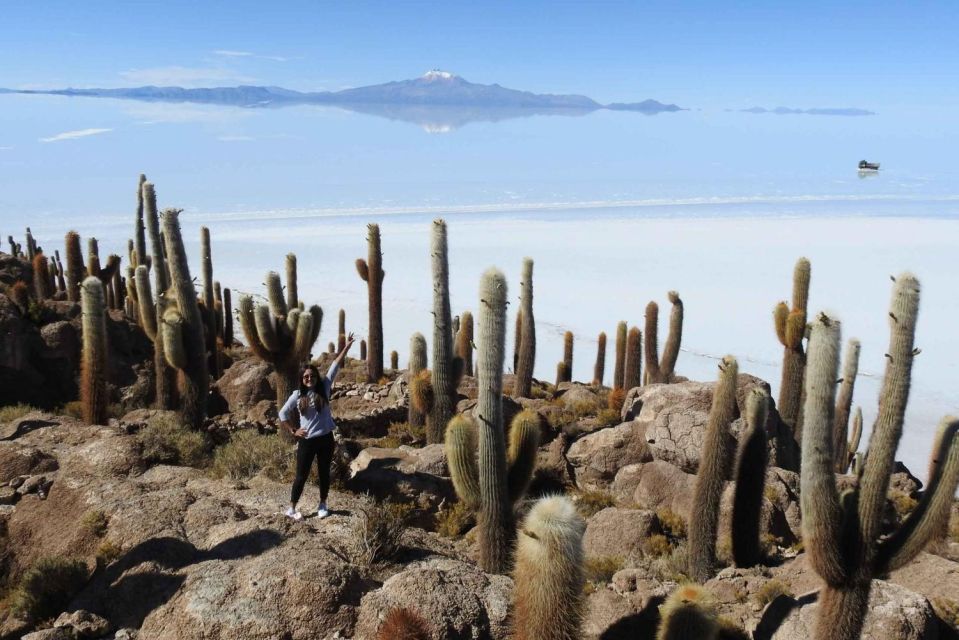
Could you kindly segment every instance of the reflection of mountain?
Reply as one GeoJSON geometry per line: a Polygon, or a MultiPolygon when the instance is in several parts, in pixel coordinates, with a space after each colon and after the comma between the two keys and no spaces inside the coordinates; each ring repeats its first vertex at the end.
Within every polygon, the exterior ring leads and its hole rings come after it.
{"type": "Polygon", "coordinates": [[[859,108],[817,108],[803,109],[783,107],[777,107],[773,109],[769,109],[759,106],[740,110],[745,113],[762,114],[769,113],[779,115],[791,115],[795,114],[818,115],[847,116],[860,116],[875,115],[875,112],[859,108]]]}
{"type": "Polygon", "coordinates": [[[510,118],[538,115],[582,115],[598,109],[624,110],[652,114],[668,111],[679,111],[680,107],[651,100],[635,103],[617,103],[604,106],[585,96],[541,94],[505,88],[497,84],[489,85],[475,84],[448,72],[431,71],[418,78],[331,92],[300,92],[277,87],[247,86],[187,89],[189,88],[148,86],[132,88],[102,89],[23,90],[17,92],[74,96],[103,97],[149,101],[206,103],[250,108],[310,104],[338,106],[350,110],[419,124],[432,131],[444,131],[475,121],[495,122],[510,118]]]}

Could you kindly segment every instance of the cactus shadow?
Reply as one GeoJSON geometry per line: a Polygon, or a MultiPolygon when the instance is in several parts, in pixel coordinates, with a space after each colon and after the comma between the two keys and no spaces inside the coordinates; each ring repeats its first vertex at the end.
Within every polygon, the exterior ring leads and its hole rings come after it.
{"type": "Polygon", "coordinates": [[[665,596],[656,596],[651,598],[643,609],[638,612],[619,619],[604,631],[600,636],[600,640],[654,640],[660,621],[659,607],[665,600],[665,596]]]}
{"type": "Polygon", "coordinates": [[[753,634],[753,640],[770,640],[788,616],[794,610],[812,603],[818,599],[818,591],[802,595],[797,598],[785,595],[781,595],[774,599],[765,609],[753,634]]]}

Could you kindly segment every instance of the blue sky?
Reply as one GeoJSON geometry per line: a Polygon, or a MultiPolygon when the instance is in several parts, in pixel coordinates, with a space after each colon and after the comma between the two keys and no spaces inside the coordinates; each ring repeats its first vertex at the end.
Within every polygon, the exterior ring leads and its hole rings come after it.
{"type": "Polygon", "coordinates": [[[0,2],[0,87],[131,86],[150,84],[201,86],[271,84],[304,90],[337,89],[417,76],[433,67],[450,70],[474,82],[491,83],[539,92],[582,93],[603,102],[654,98],[687,106],[710,108],[786,105],[793,107],[853,106],[880,110],[895,107],[959,105],[959,46],[959,2],[927,2],[649,2],[305,2],[61,2],[0,2]]]}

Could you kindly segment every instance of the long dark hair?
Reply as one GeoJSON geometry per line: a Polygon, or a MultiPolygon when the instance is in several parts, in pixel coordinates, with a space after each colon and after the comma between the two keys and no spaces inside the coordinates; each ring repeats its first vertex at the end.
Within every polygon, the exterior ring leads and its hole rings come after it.
{"type": "Polygon", "coordinates": [[[303,376],[308,370],[312,372],[315,383],[315,399],[314,403],[316,411],[319,411],[329,403],[328,393],[324,379],[320,374],[316,366],[312,364],[307,364],[301,368],[299,375],[299,387],[301,403],[307,398],[310,390],[303,382],[303,376]]]}

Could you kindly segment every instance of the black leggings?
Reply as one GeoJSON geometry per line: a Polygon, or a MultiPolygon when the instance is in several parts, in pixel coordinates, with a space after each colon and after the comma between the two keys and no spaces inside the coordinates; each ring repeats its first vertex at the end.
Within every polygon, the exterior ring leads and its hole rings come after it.
{"type": "Polygon", "coordinates": [[[321,502],[326,502],[330,484],[330,470],[335,444],[333,432],[310,439],[299,439],[296,456],[296,476],[292,487],[291,498],[291,504],[296,505],[300,498],[304,487],[309,475],[312,462],[316,458],[320,486],[321,502]]]}

